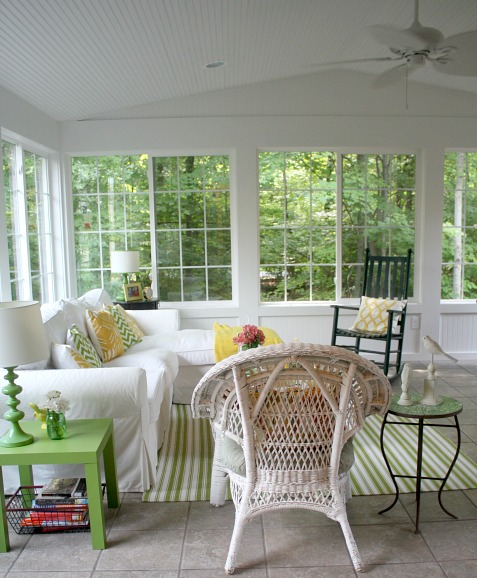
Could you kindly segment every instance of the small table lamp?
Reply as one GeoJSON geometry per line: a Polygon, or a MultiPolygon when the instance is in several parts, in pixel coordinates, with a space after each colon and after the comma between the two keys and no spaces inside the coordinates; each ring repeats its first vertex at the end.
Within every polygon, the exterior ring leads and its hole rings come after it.
{"type": "Polygon", "coordinates": [[[139,255],[139,251],[111,251],[111,273],[123,273],[123,284],[128,284],[128,274],[138,272],[140,266],[139,255]]]}
{"type": "Polygon", "coordinates": [[[14,447],[27,445],[33,442],[33,436],[23,431],[19,423],[24,416],[24,412],[17,409],[20,401],[15,398],[23,389],[14,382],[18,375],[13,370],[19,365],[33,363],[47,358],[49,353],[42,320],[39,302],[14,301],[12,302],[0,302],[0,364],[7,372],[4,379],[9,383],[2,388],[2,393],[9,397],[5,404],[11,408],[4,414],[4,418],[11,423],[10,429],[0,440],[0,445],[6,447],[14,447]]]}

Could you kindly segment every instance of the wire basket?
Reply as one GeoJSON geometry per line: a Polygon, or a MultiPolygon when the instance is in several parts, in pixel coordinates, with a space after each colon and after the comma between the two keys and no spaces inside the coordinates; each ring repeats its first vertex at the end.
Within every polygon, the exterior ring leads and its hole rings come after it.
{"type": "Polygon", "coordinates": [[[20,486],[7,502],[6,507],[6,513],[7,519],[14,531],[18,534],[26,534],[59,532],[85,532],[90,530],[89,512],[87,504],[51,505],[39,507],[35,506],[34,500],[41,490],[43,486],[20,486]]]}

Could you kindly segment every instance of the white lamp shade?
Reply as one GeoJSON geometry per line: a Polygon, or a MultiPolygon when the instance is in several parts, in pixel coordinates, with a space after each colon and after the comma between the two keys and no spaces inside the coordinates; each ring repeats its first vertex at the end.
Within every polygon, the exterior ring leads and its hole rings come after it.
{"type": "Polygon", "coordinates": [[[45,359],[49,356],[49,352],[40,310],[39,302],[23,301],[14,301],[12,302],[0,302],[0,367],[7,368],[36,362],[45,359]]]}
{"type": "Polygon", "coordinates": [[[140,262],[139,261],[139,251],[111,251],[111,272],[116,273],[130,273],[139,271],[140,262]]]}

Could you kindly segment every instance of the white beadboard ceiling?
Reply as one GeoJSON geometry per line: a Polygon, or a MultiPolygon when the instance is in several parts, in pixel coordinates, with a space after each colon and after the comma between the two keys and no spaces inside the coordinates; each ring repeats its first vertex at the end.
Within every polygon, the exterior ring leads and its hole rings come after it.
{"type": "MultiPolygon", "coordinates": [[[[323,66],[325,62],[391,56],[390,51],[371,37],[367,27],[376,24],[391,24],[403,29],[411,25],[414,15],[414,0],[0,0],[0,85],[59,121],[94,118],[127,108],[263,82],[320,73],[336,68],[376,75],[386,71],[394,63],[376,62],[323,66]],[[204,64],[219,60],[227,62],[223,68],[205,69],[204,64]]],[[[420,0],[419,19],[422,25],[438,28],[446,37],[477,28],[477,0],[420,0]]],[[[439,88],[451,88],[477,95],[477,77],[445,76],[427,65],[412,75],[412,80],[439,88]]],[[[477,45],[468,47],[477,59],[477,45]]]]}

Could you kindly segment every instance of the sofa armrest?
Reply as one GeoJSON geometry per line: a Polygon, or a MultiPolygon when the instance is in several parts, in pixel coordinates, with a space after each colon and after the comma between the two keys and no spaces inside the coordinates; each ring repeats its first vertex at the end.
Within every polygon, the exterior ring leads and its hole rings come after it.
{"type": "Polygon", "coordinates": [[[149,420],[146,373],[142,368],[124,367],[120,368],[109,368],[32,370],[18,371],[17,383],[24,389],[18,396],[21,401],[19,408],[25,413],[25,419],[34,419],[33,410],[29,407],[29,403],[41,404],[46,393],[51,390],[58,390],[70,403],[71,408],[66,415],[67,419],[96,418],[102,417],[121,418],[140,414],[144,429],[148,426],[149,420]]]}
{"type": "Polygon", "coordinates": [[[133,317],[145,335],[153,335],[157,333],[171,331],[178,331],[180,327],[180,321],[179,310],[175,309],[158,309],[156,310],[128,310],[127,313],[133,317]]]}

